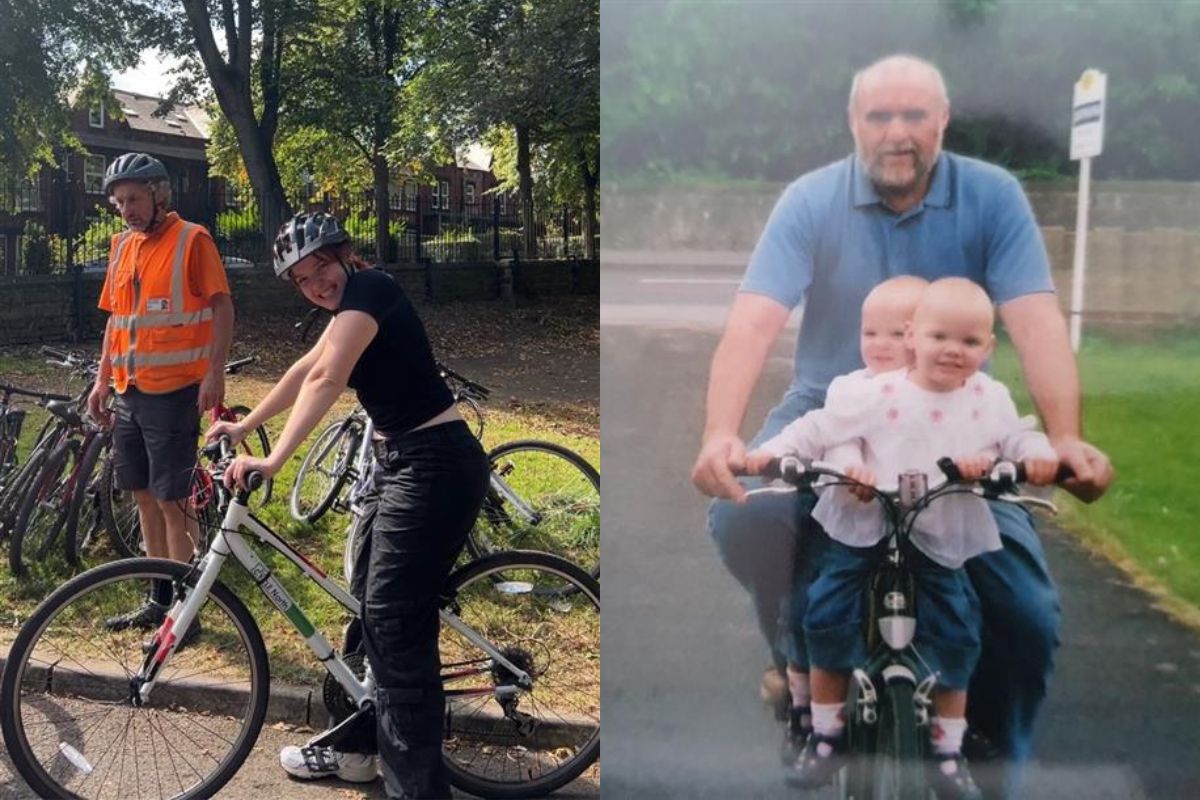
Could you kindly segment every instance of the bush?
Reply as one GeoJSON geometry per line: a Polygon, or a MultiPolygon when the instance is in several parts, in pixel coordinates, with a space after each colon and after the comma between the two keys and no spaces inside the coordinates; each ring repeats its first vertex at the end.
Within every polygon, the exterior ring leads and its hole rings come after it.
{"type": "Polygon", "coordinates": [[[54,254],[50,236],[42,225],[34,220],[28,220],[24,228],[21,246],[21,262],[26,273],[33,275],[45,275],[50,273],[54,266],[54,254]]]}
{"type": "Polygon", "coordinates": [[[88,226],[76,240],[75,245],[76,249],[75,258],[76,263],[85,266],[98,261],[106,261],[109,253],[112,236],[124,229],[124,225],[120,216],[101,206],[98,210],[98,216],[90,222],[88,226]]]}
{"type": "Polygon", "coordinates": [[[486,249],[483,241],[468,227],[453,227],[447,226],[435,237],[424,240],[422,244],[422,255],[434,262],[442,263],[451,262],[481,262],[484,251],[490,253],[490,247],[486,249]]]}
{"type": "Polygon", "coordinates": [[[228,255],[242,255],[253,259],[261,256],[263,249],[261,225],[261,218],[256,206],[252,204],[243,209],[230,209],[217,214],[213,234],[221,253],[228,255]]]}
{"type": "MultiPolygon", "coordinates": [[[[375,215],[361,216],[352,213],[344,220],[343,224],[355,248],[364,253],[373,254],[378,259],[382,258],[381,254],[375,253],[377,217],[375,215]]],[[[400,243],[404,240],[407,227],[406,221],[401,219],[389,219],[388,229],[391,248],[394,253],[399,253],[400,243]]]]}

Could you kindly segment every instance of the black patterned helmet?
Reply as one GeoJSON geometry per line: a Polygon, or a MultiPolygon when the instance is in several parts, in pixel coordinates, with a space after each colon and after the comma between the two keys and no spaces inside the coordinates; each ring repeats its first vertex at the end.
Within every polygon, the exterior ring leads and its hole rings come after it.
{"type": "Polygon", "coordinates": [[[282,225],[276,237],[273,249],[273,263],[277,277],[286,279],[292,269],[299,261],[323,247],[345,243],[349,237],[336,218],[325,213],[298,214],[282,225]]]}
{"type": "Polygon", "coordinates": [[[168,173],[161,161],[145,153],[126,153],[113,160],[107,168],[103,182],[102,190],[106,195],[110,192],[112,185],[120,181],[129,180],[139,180],[145,182],[168,180],[168,173]]]}

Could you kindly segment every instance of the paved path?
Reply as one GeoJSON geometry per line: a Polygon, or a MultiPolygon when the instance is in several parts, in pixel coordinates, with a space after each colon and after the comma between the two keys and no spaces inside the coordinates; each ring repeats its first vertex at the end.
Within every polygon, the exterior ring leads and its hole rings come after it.
{"type": "MultiPolygon", "coordinates": [[[[733,289],[716,284],[646,282],[678,276],[680,272],[628,264],[603,271],[601,347],[602,458],[605,468],[603,553],[606,602],[604,619],[605,793],[613,797],[705,798],[790,797],[778,778],[776,726],[757,702],[757,684],[766,657],[745,595],[724,569],[704,529],[705,504],[687,478],[703,421],[704,381],[724,313],[701,314],[727,300],[733,289]],[[650,301],[669,313],[647,320],[650,301]]],[[[1038,761],[1031,773],[1029,799],[1200,798],[1200,637],[1170,622],[1110,567],[1088,557],[1066,534],[1047,528],[1044,537],[1052,569],[1062,589],[1065,623],[1058,667],[1039,730],[1038,761]]],[[[748,417],[759,421],[782,389],[790,368],[790,342],[778,346],[748,417]]]]}

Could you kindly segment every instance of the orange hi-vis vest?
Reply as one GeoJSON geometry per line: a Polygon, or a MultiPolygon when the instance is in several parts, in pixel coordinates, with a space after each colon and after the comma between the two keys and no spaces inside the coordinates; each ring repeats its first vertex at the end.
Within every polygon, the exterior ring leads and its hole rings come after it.
{"type": "Polygon", "coordinates": [[[156,394],[170,392],[201,381],[207,371],[212,342],[212,311],[207,299],[190,292],[187,280],[187,261],[194,237],[210,235],[203,227],[184,221],[172,212],[163,222],[159,229],[149,234],[127,231],[114,236],[111,244],[108,276],[111,331],[108,348],[116,390],[123,393],[132,382],[142,392],[156,394]]]}

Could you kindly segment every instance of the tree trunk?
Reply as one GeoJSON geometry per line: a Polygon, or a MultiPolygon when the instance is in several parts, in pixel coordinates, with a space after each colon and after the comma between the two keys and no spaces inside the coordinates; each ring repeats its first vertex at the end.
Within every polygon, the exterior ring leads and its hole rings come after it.
{"type": "Polygon", "coordinates": [[[519,177],[519,198],[524,236],[525,259],[536,258],[536,233],[534,225],[532,183],[530,149],[530,128],[526,125],[515,125],[517,144],[517,166],[519,177]]]}
{"type": "Polygon", "coordinates": [[[594,173],[591,169],[586,152],[582,145],[577,145],[577,154],[584,191],[584,210],[583,229],[586,259],[594,260],[598,258],[596,237],[597,227],[597,195],[599,179],[598,170],[594,173]]]}
{"type": "Polygon", "coordinates": [[[390,212],[389,195],[389,169],[386,158],[377,152],[373,159],[374,199],[374,207],[376,220],[375,231],[375,236],[377,259],[378,263],[395,263],[396,256],[391,245],[391,239],[389,233],[390,212]]]}

